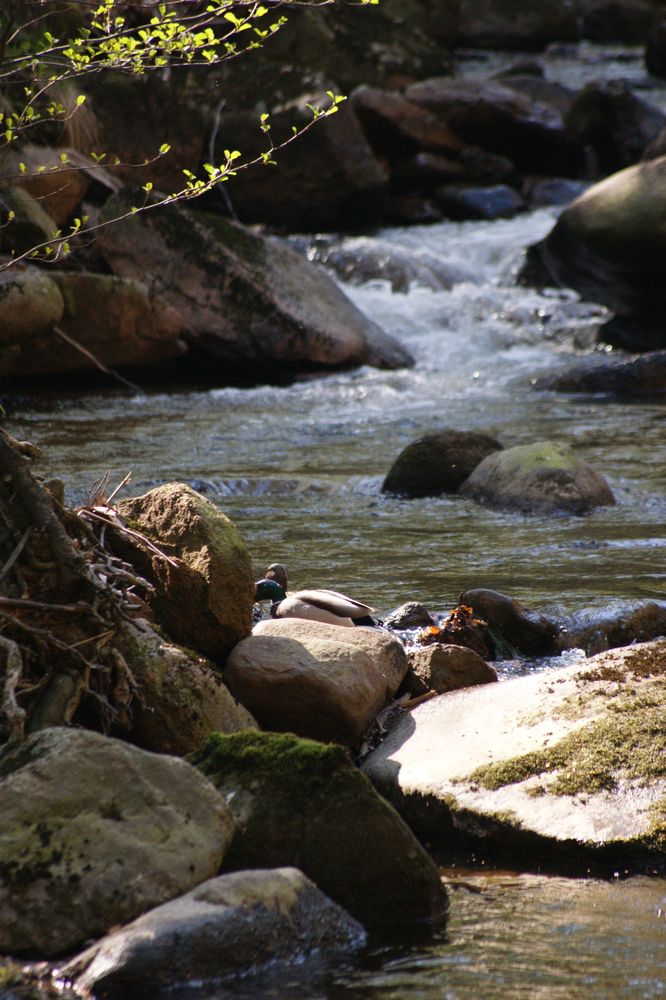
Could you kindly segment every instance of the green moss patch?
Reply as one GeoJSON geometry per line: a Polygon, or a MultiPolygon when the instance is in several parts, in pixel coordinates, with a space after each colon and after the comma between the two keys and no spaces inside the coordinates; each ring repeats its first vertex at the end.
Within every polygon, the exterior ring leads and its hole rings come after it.
{"type": "Polygon", "coordinates": [[[555,795],[571,795],[616,790],[619,777],[645,784],[666,777],[666,707],[662,693],[653,689],[643,691],[608,706],[606,715],[585,725],[564,737],[552,746],[497,763],[479,767],[464,779],[492,790],[546,774],[555,774],[554,780],[549,782],[545,791],[555,795]]]}
{"type": "Polygon", "coordinates": [[[335,744],[326,744],[288,734],[259,732],[254,729],[231,734],[213,733],[199,749],[186,759],[210,778],[232,772],[250,778],[259,774],[264,778],[269,775],[287,784],[293,784],[301,787],[305,784],[328,782],[339,768],[349,769],[352,765],[347,750],[335,744]]]}
{"type": "Polygon", "coordinates": [[[579,674],[576,680],[583,681],[603,681],[616,682],[621,684],[625,683],[629,677],[636,679],[646,679],[666,675],[666,639],[634,650],[624,657],[621,662],[604,664],[579,674]]]}

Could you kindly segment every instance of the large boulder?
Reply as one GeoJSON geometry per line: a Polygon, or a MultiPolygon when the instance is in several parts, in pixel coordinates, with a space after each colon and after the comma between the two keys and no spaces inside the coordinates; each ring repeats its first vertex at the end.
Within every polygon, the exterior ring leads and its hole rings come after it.
{"type": "Polygon", "coordinates": [[[255,586],[249,554],[238,529],[217,507],[190,487],[180,483],[170,483],[156,488],[139,497],[124,499],[116,503],[116,511],[132,530],[146,536],[155,543],[160,552],[146,545],[142,539],[124,532],[114,532],[113,544],[156,588],[152,606],[156,618],[173,640],[210,657],[223,659],[235,644],[250,633],[255,586]]]}
{"type": "Polygon", "coordinates": [[[455,493],[480,462],[493,453],[502,449],[502,445],[489,435],[477,432],[445,429],[426,434],[407,445],[398,455],[382,483],[382,492],[407,497],[435,496],[444,493],[455,493]]]}
{"type": "Polygon", "coordinates": [[[556,442],[536,442],[529,445],[515,446],[492,454],[479,463],[459,490],[461,494],[500,509],[511,509],[533,514],[586,513],[598,506],[610,505],[615,502],[611,489],[603,476],[576,455],[568,445],[556,442]]]}
{"type": "Polygon", "coordinates": [[[366,627],[344,628],[319,622],[293,618],[263,621],[256,626],[253,634],[233,648],[225,667],[224,678],[231,691],[265,729],[293,732],[301,736],[355,746],[378,712],[396,692],[407,670],[406,652],[399,640],[384,630],[366,627]]]}
{"type": "MultiPolygon", "coordinates": [[[[148,281],[165,304],[172,305],[187,317],[190,343],[206,355],[209,376],[218,364],[221,378],[228,379],[229,363],[256,372],[260,366],[288,368],[333,368],[366,363],[391,368],[412,364],[411,354],[358,310],[329,276],[279,238],[262,236],[218,216],[173,205],[167,209],[128,219],[106,229],[98,240],[100,250],[115,273],[148,281]]],[[[108,200],[104,210],[104,218],[123,217],[137,200],[131,191],[124,191],[108,200]]]]}
{"type": "Polygon", "coordinates": [[[490,856],[528,871],[542,867],[567,873],[666,870],[666,685],[664,681],[666,641],[662,640],[599,655],[581,664],[446,694],[422,704],[398,724],[363,764],[363,770],[398,809],[418,835],[445,846],[458,835],[476,856],[490,856]]]}
{"type": "Polygon", "coordinates": [[[128,708],[127,738],[140,747],[158,753],[182,755],[192,752],[213,732],[231,733],[236,731],[257,728],[257,724],[249,712],[235,700],[222,680],[220,671],[207,659],[170,643],[140,619],[123,625],[123,643],[126,658],[136,689],[128,708]]]}
{"type": "Polygon", "coordinates": [[[275,870],[243,871],[210,879],[187,894],[151,910],[127,926],[114,931],[59,969],[58,976],[74,983],[79,994],[99,996],[111,1000],[141,1000],[165,989],[171,992],[175,983],[196,980],[199,987],[230,977],[258,971],[266,964],[298,963],[315,956],[320,960],[361,948],[367,939],[363,928],[296,869],[286,867],[275,870]]]}
{"type": "Polygon", "coordinates": [[[559,633],[556,640],[557,650],[583,649],[588,656],[608,650],[650,640],[666,635],[666,601],[643,600],[631,602],[615,602],[602,608],[582,608],[559,622],[559,633]]]}
{"type": "MultiPolygon", "coordinates": [[[[342,104],[335,115],[319,123],[296,142],[277,153],[273,164],[238,173],[226,192],[237,218],[244,223],[265,223],[289,232],[299,232],[356,228],[381,219],[388,190],[388,171],[375,156],[350,105],[342,104]]],[[[215,154],[215,162],[224,162],[224,148],[231,137],[246,158],[259,157],[266,146],[265,138],[257,125],[257,111],[247,110],[222,114],[220,125],[220,147],[215,154]]],[[[312,114],[295,107],[271,115],[271,133],[273,141],[290,136],[292,125],[305,128],[312,114]]]]}
{"type": "Polygon", "coordinates": [[[193,766],[179,759],[149,753],[89,731],[54,727],[35,734],[17,747],[6,747],[0,755],[0,953],[46,958],[62,954],[153,907],[184,892],[217,873],[233,833],[233,819],[221,797],[193,766]]]}
{"type": "Polygon", "coordinates": [[[577,95],[566,117],[566,128],[573,141],[585,149],[589,176],[596,177],[604,176],[634,164],[643,157],[644,151],[666,125],[666,117],[662,111],[638,97],[623,80],[613,80],[605,82],[589,82],[577,95]]]}
{"type": "Polygon", "coordinates": [[[531,0],[461,0],[458,27],[458,45],[482,48],[532,50],[541,49],[551,41],[574,41],[578,36],[577,12],[574,5],[563,0],[541,5],[534,4],[531,0]]]}
{"type": "Polygon", "coordinates": [[[251,733],[212,737],[191,759],[214,784],[229,804],[238,829],[224,866],[228,870],[289,864],[300,868],[329,896],[370,929],[436,920],[446,912],[447,898],[436,865],[392,807],[379,796],[341,748],[287,735],[251,733]]]}
{"type": "Polygon", "coordinates": [[[666,346],[663,317],[666,306],[666,286],[662,280],[666,253],[666,155],[656,159],[629,167],[591,187],[564,210],[548,236],[530,249],[522,280],[526,283],[574,288],[585,298],[604,304],[614,311],[616,317],[601,329],[600,337],[605,341],[631,351],[658,350],[666,346]]]}
{"type": "Polygon", "coordinates": [[[64,313],[59,321],[57,330],[51,329],[27,342],[12,367],[13,373],[23,378],[85,371],[96,372],[101,367],[144,367],[168,361],[185,353],[186,347],[181,337],[186,325],[174,307],[165,306],[142,282],[104,274],[49,271],[49,277],[57,286],[64,302],[64,313]]]}
{"type": "Polygon", "coordinates": [[[407,87],[404,94],[410,101],[427,110],[450,128],[468,143],[507,157],[520,172],[567,176],[579,169],[580,152],[566,132],[562,114],[556,106],[533,101],[500,81],[467,80],[462,78],[438,77],[420,81],[407,87]]]}

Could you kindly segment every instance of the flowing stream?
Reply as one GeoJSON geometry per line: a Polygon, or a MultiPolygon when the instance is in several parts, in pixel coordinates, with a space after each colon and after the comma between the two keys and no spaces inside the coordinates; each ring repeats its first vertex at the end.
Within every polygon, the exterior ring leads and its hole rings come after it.
{"type": "MultiPolygon", "coordinates": [[[[545,209],[498,222],[446,223],[340,239],[335,245],[358,262],[344,288],[360,309],[409,346],[417,361],[414,369],[389,372],[367,369],[298,380],[293,385],[132,393],[124,390],[21,398],[8,404],[8,430],[45,448],[41,473],[64,479],[69,502],[83,502],[94,482],[109,469],[112,487],[130,470],[134,495],[165,481],[187,481],[225,511],[243,532],[258,577],[270,561],[287,563],[292,587],[323,586],[345,591],[383,611],[415,598],[436,612],[451,609],[463,589],[490,586],[548,614],[563,615],[648,597],[665,598],[666,409],[661,398],[624,401],[601,395],[573,396],[535,390],[534,379],[589,353],[604,310],[563,291],[540,294],[513,284],[524,248],[549,232],[557,210],[545,209]],[[507,446],[548,438],[566,441],[607,478],[618,502],[584,517],[533,517],[497,512],[455,497],[406,501],[381,495],[381,481],[400,450],[419,435],[443,427],[489,432],[507,446]],[[384,279],[358,280],[369,255],[399,259],[414,277],[401,289],[384,279]],[[443,288],[442,272],[454,281],[443,288]]],[[[371,950],[362,960],[331,969],[289,973],[292,979],[240,985],[211,997],[403,999],[527,997],[646,998],[666,995],[666,880],[641,878],[607,883],[477,871],[460,876],[466,884],[453,890],[451,919],[445,936],[437,942],[371,950]]],[[[314,238],[305,249],[313,257],[320,246],[314,238]]]]}

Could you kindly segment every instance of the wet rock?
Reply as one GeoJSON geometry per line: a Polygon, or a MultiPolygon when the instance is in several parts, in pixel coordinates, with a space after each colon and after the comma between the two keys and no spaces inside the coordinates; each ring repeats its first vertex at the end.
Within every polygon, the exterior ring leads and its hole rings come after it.
{"type": "Polygon", "coordinates": [[[600,358],[596,356],[562,373],[541,378],[536,383],[537,388],[553,389],[557,391],[577,393],[609,393],[615,395],[634,397],[663,392],[666,388],[666,351],[652,351],[644,354],[627,358],[600,358]]]}
{"type": "Polygon", "coordinates": [[[383,630],[370,628],[348,628],[297,619],[260,621],[251,636],[239,643],[231,652],[224,673],[224,679],[231,691],[265,729],[293,732],[301,736],[355,746],[376,714],[396,692],[407,670],[406,654],[400,641],[383,630]]]}
{"type": "Polygon", "coordinates": [[[658,109],[635,95],[624,80],[588,83],[576,97],[566,118],[566,128],[573,141],[585,149],[588,163],[588,176],[604,176],[629,166],[640,160],[647,146],[654,140],[666,123],[666,116],[658,109]]]}
{"type": "Polygon", "coordinates": [[[148,753],[92,732],[59,727],[37,733],[15,748],[5,747],[0,756],[1,813],[0,818],[0,953],[46,958],[62,954],[150,908],[176,896],[217,873],[233,832],[233,819],[220,796],[195,768],[180,759],[148,753]]]}
{"type": "Polygon", "coordinates": [[[525,208],[525,203],[517,192],[506,185],[497,185],[485,188],[449,184],[438,187],[434,194],[435,202],[446,217],[455,220],[481,219],[488,220],[511,217],[525,208]]]}
{"type": "MultiPolygon", "coordinates": [[[[169,206],[166,212],[160,211],[110,227],[99,240],[99,249],[117,274],[149,280],[162,301],[179,309],[189,322],[189,340],[206,356],[209,371],[219,364],[220,378],[227,379],[229,362],[256,371],[258,364],[290,370],[306,367],[332,368],[367,363],[382,367],[401,367],[412,363],[411,355],[356,308],[327,274],[304,259],[284,241],[261,235],[210,214],[192,212],[178,206],[169,206]]],[[[124,212],[134,201],[132,192],[122,192],[104,207],[106,217],[124,212]]]]}
{"type": "Polygon", "coordinates": [[[67,340],[52,330],[33,339],[25,346],[13,367],[13,373],[22,377],[99,371],[99,364],[112,368],[145,367],[167,361],[184,353],[187,347],[180,338],[185,329],[184,321],[175,309],[166,306],[141,282],[103,274],[48,271],[50,278],[59,288],[66,308],[57,326],[67,340]]]}
{"type": "Polygon", "coordinates": [[[454,645],[474,651],[481,659],[493,659],[495,655],[495,643],[492,636],[489,632],[485,621],[476,616],[471,608],[460,603],[438,625],[425,627],[417,633],[413,640],[417,645],[429,647],[435,645],[454,645]]]}
{"type": "Polygon", "coordinates": [[[396,609],[384,618],[383,623],[384,627],[397,631],[430,626],[435,624],[435,621],[428,610],[421,604],[415,601],[407,602],[396,609]]]}
{"type": "Polygon", "coordinates": [[[441,694],[447,692],[476,685],[497,682],[498,678],[496,671],[471,649],[458,645],[443,644],[409,651],[408,657],[411,668],[416,675],[427,687],[441,694]]]}
{"type": "Polygon", "coordinates": [[[501,82],[458,79],[439,77],[414,83],[406,88],[405,94],[408,99],[427,110],[469,143],[508,158],[519,172],[568,175],[576,171],[579,160],[579,151],[566,133],[562,116],[555,108],[536,103],[501,82]]]}
{"type": "Polygon", "coordinates": [[[382,486],[382,492],[408,497],[422,497],[456,492],[477,465],[490,454],[501,449],[502,445],[492,437],[481,433],[446,429],[427,434],[410,443],[397,457],[386,476],[382,486]]]}
{"type": "Polygon", "coordinates": [[[666,869],[663,799],[666,792],[666,758],[664,738],[666,640],[604,653],[579,665],[454,692],[425,702],[400,721],[362,766],[379,791],[393,802],[418,835],[447,846],[457,834],[469,852],[498,859],[527,871],[542,868],[567,874],[653,871],[666,869]]]}
{"type": "MultiPolygon", "coordinates": [[[[292,145],[275,155],[276,165],[241,172],[234,179],[228,194],[236,216],[241,222],[249,224],[259,222],[280,228],[288,232],[307,232],[353,228],[376,222],[381,216],[387,192],[388,174],[383,164],[376,159],[350,106],[344,103],[333,117],[319,123],[292,145]]],[[[219,131],[220,143],[214,162],[224,162],[224,148],[231,134],[245,158],[259,156],[266,146],[265,138],[257,124],[257,112],[254,107],[246,111],[222,114],[219,131]]],[[[292,126],[305,127],[312,115],[300,106],[271,114],[272,135],[288,135],[292,126]]]]}
{"type": "Polygon", "coordinates": [[[17,265],[10,270],[0,271],[0,373],[4,374],[20,363],[25,353],[31,354],[29,346],[33,338],[49,330],[60,321],[64,312],[64,303],[62,295],[57,285],[48,274],[29,266],[17,265]]]}
{"type": "Polygon", "coordinates": [[[523,188],[523,194],[531,208],[538,208],[551,205],[564,205],[568,204],[584,193],[589,186],[589,182],[558,178],[534,178],[527,181],[523,188]]]}
{"type": "Polygon", "coordinates": [[[222,680],[220,671],[207,659],[166,641],[145,623],[135,621],[124,627],[126,658],[138,691],[130,704],[130,721],[126,737],[133,743],[152,752],[182,755],[192,752],[213,732],[227,733],[257,728],[257,724],[248,711],[235,700],[222,680]]]}
{"type": "Polygon", "coordinates": [[[499,640],[509,644],[512,648],[530,656],[546,655],[557,651],[556,640],[558,633],[557,624],[538,612],[527,608],[518,601],[508,596],[489,589],[470,589],[460,595],[459,604],[470,607],[474,613],[485,621],[492,632],[499,640]]]}
{"type": "Polygon", "coordinates": [[[666,304],[666,290],[662,278],[666,248],[666,230],[662,223],[666,201],[666,156],[625,169],[594,185],[564,210],[548,236],[530,249],[521,281],[525,283],[547,284],[576,289],[585,299],[602,303],[614,311],[614,320],[601,329],[600,339],[629,351],[659,350],[665,346],[663,317],[666,304]]]}
{"type": "Polygon", "coordinates": [[[554,442],[536,442],[529,445],[516,446],[490,455],[479,464],[460,488],[460,494],[498,508],[518,510],[527,513],[556,514],[560,513],[584,514],[598,506],[614,504],[614,497],[604,477],[584,461],[576,457],[569,446],[554,442]]]}
{"type": "Polygon", "coordinates": [[[16,174],[15,184],[36,199],[59,228],[69,222],[90,187],[91,179],[82,164],[90,165],[92,161],[87,161],[76,150],[60,149],[32,144],[25,144],[17,151],[11,150],[2,165],[7,174],[16,174]],[[64,154],[72,166],[64,166],[61,158],[64,154]],[[20,163],[24,165],[25,174],[21,170],[20,163]]]}
{"type": "Polygon", "coordinates": [[[556,647],[561,650],[582,648],[588,656],[611,649],[649,640],[666,635],[666,603],[662,601],[641,601],[632,603],[620,603],[601,609],[587,609],[575,613],[561,622],[556,647]]]}
{"type": "Polygon", "coordinates": [[[545,5],[536,5],[527,0],[460,0],[458,45],[496,49],[542,49],[548,42],[574,40],[578,37],[576,13],[572,5],[561,0],[545,5]]]}
{"type": "Polygon", "coordinates": [[[194,980],[200,985],[257,971],[265,964],[302,962],[311,955],[326,958],[361,948],[367,938],[362,927],[329,899],[297,869],[287,867],[274,870],[237,872],[210,879],[187,894],[151,910],[132,923],[109,934],[59,970],[58,976],[74,981],[78,993],[115,1000],[140,1000],[162,989],[172,989],[176,983],[194,980]]]}
{"type": "Polygon", "coordinates": [[[250,733],[224,737],[213,736],[192,759],[228,801],[237,823],[237,834],[225,862],[225,870],[289,864],[298,867],[330,897],[370,929],[390,926],[406,926],[443,917],[448,901],[435,864],[391,806],[382,799],[341,748],[296,738],[292,734],[250,733]]]}
{"type": "Polygon", "coordinates": [[[147,536],[165,555],[158,554],[140,539],[118,532],[114,534],[114,545],[157,589],[151,604],[157,619],[173,640],[210,657],[223,659],[238,642],[250,633],[255,589],[250,557],[241,535],[234,525],[214,504],[183,483],[169,483],[152,490],[142,496],[118,501],[116,511],[131,529],[147,536]]]}

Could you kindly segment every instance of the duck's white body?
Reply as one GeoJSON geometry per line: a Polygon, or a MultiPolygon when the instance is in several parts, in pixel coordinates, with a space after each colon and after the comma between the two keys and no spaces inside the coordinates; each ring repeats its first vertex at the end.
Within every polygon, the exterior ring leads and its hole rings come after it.
{"type": "Polygon", "coordinates": [[[337,592],[324,589],[320,590],[302,590],[289,595],[279,602],[275,610],[275,618],[298,618],[323,622],[340,626],[354,627],[353,618],[371,615],[374,609],[337,592]]]}

